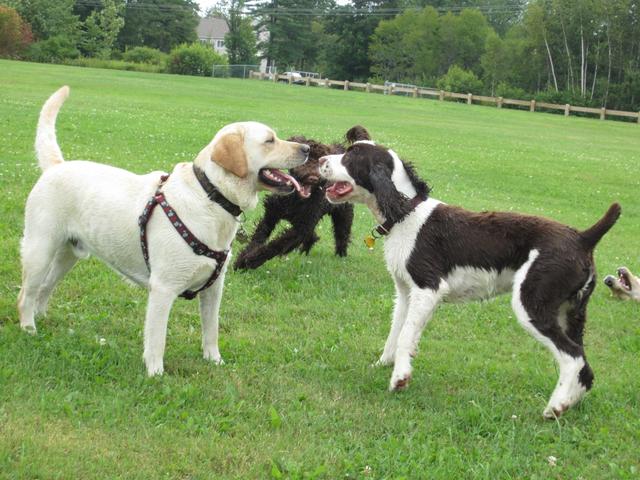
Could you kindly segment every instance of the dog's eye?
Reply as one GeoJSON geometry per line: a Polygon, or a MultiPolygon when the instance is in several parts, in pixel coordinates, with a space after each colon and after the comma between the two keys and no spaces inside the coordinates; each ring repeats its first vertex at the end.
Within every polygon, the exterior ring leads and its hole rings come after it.
{"type": "Polygon", "coordinates": [[[265,143],[271,144],[269,143],[274,143],[275,139],[276,138],[272,137],[271,138],[265,141],[265,143]]]}

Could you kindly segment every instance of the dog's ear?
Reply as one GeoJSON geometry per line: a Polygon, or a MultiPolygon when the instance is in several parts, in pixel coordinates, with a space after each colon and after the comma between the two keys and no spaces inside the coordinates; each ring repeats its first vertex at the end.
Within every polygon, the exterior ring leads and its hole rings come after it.
{"type": "Polygon", "coordinates": [[[349,129],[345,135],[345,137],[348,143],[352,144],[358,141],[367,140],[372,140],[367,130],[363,126],[357,125],[349,129]]]}
{"type": "Polygon", "coordinates": [[[394,223],[398,222],[411,211],[411,204],[408,198],[397,190],[391,178],[392,172],[385,164],[377,163],[372,168],[370,172],[370,179],[373,191],[380,212],[385,219],[394,223]]]}
{"type": "Polygon", "coordinates": [[[241,178],[245,178],[248,173],[248,165],[243,143],[242,135],[238,133],[230,133],[219,138],[214,147],[210,159],[231,173],[241,178]]]}

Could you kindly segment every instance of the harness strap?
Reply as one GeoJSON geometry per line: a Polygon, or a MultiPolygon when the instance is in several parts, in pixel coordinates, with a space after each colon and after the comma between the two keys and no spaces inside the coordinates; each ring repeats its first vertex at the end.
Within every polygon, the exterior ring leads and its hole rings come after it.
{"type": "Polygon", "coordinates": [[[211,250],[208,246],[197,239],[181,220],[177,214],[168,203],[164,195],[161,191],[161,188],[168,178],[168,175],[163,175],[155,194],[148,202],[139,218],[138,222],[140,229],[140,233],[141,247],[144,259],[148,269],[150,269],[147,235],[147,224],[156,206],[159,204],[175,229],[196,255],[203,256],[213,259],[217,262],[212,274],[204,285],[195,291],[187,290],[179,296],[190,300],[196,297],[198,293],[208,288],[216,281],[220,274],[228,255],[228,251],[219,251],[211,250]]]}

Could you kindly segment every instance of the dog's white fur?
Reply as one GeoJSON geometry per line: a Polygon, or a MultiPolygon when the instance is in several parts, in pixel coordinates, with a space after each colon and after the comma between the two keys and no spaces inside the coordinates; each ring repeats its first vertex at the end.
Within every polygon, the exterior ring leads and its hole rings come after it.
{"type": "MultiPolygon", "coordinates": [[[[26,205],[24,236],[22,242],[23,280],[18,302],[21,328],[35,333],[34,314],[45,312],[48,300],[56,284],[74,265],[79,258],[94,254],[126,278],[147,288],[149,292],[144,332],[144,359],[149,375],[162,374],[166,332],[169,313],[175,298],[187,289],[195,290],[206,282],[216,265],[215,260],[195,255],[159,209],[149,220],[147,231],[151,274],[144,261],[141,250],[138,217],[157,188],[163,171],[139,175],[111,166],[84,161],[65,162],[56,139],[55,123],[58,112],[69,94],[69,87],[63,87],[51,96],[42,109],[36,134],[36,152],[42,175],[29,195],[26,205]]],[[[258,200],[258,171],[263,167],[290,168],[305,162],[305,155],[298,143],[279,140],[269,127],[255,122],[245,122],[224,126],[193,161],[226,197],[244,210],[254,208],[258,200]],[[224,151],[215,158],[214,152],[224,151]]],[[[213,250],[230,250],[238,225],[238,221],[216,203],[209,199],[195,177],[191,163],[181,163],[176,165],[163,190],[167,200],[196,237],[213,250]]],[[[218,347],[218,314],[228,258],[217,282],[199,295],[202,324],[203,357],[218,364],[223,362],[218,347]]]]}

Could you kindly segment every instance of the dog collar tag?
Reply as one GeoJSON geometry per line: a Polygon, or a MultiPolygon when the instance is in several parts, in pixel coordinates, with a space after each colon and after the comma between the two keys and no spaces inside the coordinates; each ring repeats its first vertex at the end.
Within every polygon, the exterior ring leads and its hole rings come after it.
{"type": "Polygon", "coordinates": [[[236,239],[239,243],[244,244],[246,244],[249,240],[249,235],[247,231],[245,230],[243,225],[241,225],[236,235],[236,239]]]}
{"type": "Polygon", "coordinates": [[[371,235],[367,235],[364,239],[364,242],[367,247],[369,250],[373,250],[375,243],[376,239],[371,235]]]}

